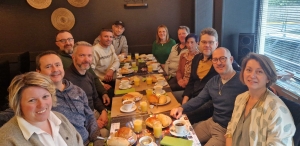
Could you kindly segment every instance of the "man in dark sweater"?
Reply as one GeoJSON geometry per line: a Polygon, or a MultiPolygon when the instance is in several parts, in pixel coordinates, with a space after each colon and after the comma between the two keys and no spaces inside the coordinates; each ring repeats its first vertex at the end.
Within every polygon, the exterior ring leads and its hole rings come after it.
{"type": "Polygon", "coordinates": [[[72,56],[73,62],[69,68],[65,71],[65,75],[64,78],[70,81],[84,90],[88,98],[90,108],[95,112],[96,117],[99,128],[103,128],[107,123],[108,120],[107,111],[99,98],[97,93],[93,76],[90,72],[87,71],[90,67],[93,58],[92,49],[92,45],[86,42],[82,41],[78,42],[74,45],[73,54],[72,56]]]}
{"type": "Polygon", "coordinates": [[[170,115],[178,119],[182,114],[182,112],[189,112],[194,110],[208,101],[211,100],[214,108],[213,116],[207,120],[194,124],[193,127],[201,143],[205,143],[206,146],[220,145],[225,145],[225,138],[226,128],[231,117],[234,105],[235,99],[237,95],[246,91],[247,87],[240,82],[239,77],[239,73],[234,70],[232,66],[233,58],[230,53],[228,49],[221,47],[214,51],[211,60],[213,64],[214,69],[219,75],[215,76],[208,81],[202,91],[198,95],[187,102],[180,107],[172,109],[170,115]]]}
{"type": "MultiPolygon", "coordinates": [[[[61,30],[57,33],[56,38],[56,44],[59,48],[60,49],[58,52],[59,56],[61,59],[63,64],[64,70],[67,70],[70,66],[72,63],[73,45],[74,47],[74,39],[70,31],[65,30],[61,30]]],[[[110,100],[109,96],[113,97],[113,91],[109,91],[112,92],[108,97],[108,93],[107,91],[103,86],[94,72],[91,68],[88,71],[93,75],[95,84],[99,97],[102,97],[103,101],[103,103],[108,107],[106,108],[110,108],[110,100]]]]}

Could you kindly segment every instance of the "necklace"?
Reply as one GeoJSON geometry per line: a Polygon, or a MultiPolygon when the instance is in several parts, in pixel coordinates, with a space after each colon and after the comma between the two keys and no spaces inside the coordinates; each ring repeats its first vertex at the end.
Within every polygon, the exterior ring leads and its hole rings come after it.
{"type": "Polygon", "coordinates": [[[220,96],[222,94],[222,90],[225,85],[236,73],[235,70],[231,77],[224,82],[224,85],[222,82],[222,77],[221,79],[220,77],[219,88],[219,92],[218,92],[220,96]],[[222,87],[221,88],[221,83],[222,83],[222,87]]]}

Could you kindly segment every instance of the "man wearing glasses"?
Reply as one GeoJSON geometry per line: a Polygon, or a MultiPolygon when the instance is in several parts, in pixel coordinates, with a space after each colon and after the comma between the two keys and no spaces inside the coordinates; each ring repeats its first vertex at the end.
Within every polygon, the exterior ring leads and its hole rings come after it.
{"type": "MultiPolygon", "coordinates": [[[[214,112],[212,117],[204,121],[201,121],[193,125],[196,134],[201,143],[206,143],[205,146],[218,146],[225,145],[225,137],[224,137],[229,120],[230,121],[234,105],[235,99],[237,95],[246,91],[247,87],[240,82],[239,77],[239,72],[234,71],[232,64],[234,60],[229,50],[225,48],[221,47],[214,51],[211,58],[211,62],[215,70],[219,75],[215,76],[208,81],[202,91],[198,95],[187,102],[180,107],[171,110],[170,115],[177,119],[182,116],[182,112],[188,112],[192,111],[202,105],[211,100],[213,104],[214,112]]],[[[199,113],[193,116],[199,116],[199,114],[205,114],[203,113],[199,113]]]]}
{"type": "MultiPolygon", "coordinates": [[[[183,94],[182,104],[186,103],[189,100],[197,96],[202,90],[205,86],[208,81],[213,77],[218,74],[213,67],[211,57],[213,51],[217,48],[218,44],[218,35],[216,30],[212,28],[206,28],[201,31],[200,36],[200,41],[199,48],[201,53],[197,54],[192,61],[190,78],[186,87],[183,94]]],[[[190,112],[186,113],[190,120],[192,124],[201,120],[205,120],[213,115],[213,108],[212,101],[210,100],[203,105],[190,112]],[[199,113],[203,113],[200,116],[199,113]]],[[[233,68],[236,70],[240,70],[240,69],[238,65],[239,64],[233,63],[233,68]]]]}
{"type": "MultiPolygon", "coordinates": [[[[74,39],[71,33],[72,32],[70,32],[66,30],[61,30],[57,33],[56,38],[56,44],[59,48],[58,54],[62,61],[64,70],[67,70],[70,66],[73,63],[72,58],[74,43],[74,39]]],[[[106,108],[110,109],[110,103],[110,99],[105,88],[103,86],[94,72],[91,68],[87,70],[94,76],[94,81],[99,97],[102,97],[103,103],[105,104],[106,108]]]]}

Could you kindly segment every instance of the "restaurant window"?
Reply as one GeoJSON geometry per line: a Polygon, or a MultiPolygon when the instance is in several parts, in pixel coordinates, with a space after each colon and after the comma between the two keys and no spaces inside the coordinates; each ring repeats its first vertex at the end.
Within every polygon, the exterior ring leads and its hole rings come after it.
{"type": "Polygon", "coordinates": [[[275,83],[279,86],[287,93],[291,95],[296,95],[293,97],[300,97],[300,0],[261,0],[259,8],[258,26],[257,33],[257,49],[258,53],[263,54],[267,56],[273,61],[275,65],[280,79],[275,83]]]}

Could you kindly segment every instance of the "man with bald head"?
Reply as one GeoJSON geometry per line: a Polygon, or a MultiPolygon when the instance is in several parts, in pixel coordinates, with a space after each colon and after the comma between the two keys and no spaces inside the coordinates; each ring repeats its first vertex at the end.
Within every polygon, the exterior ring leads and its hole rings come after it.
{"type": "Polygon", "coordinates": [[[234,105],[235,99],[237,95],[246,91],[247,87],[240,82],[239,77],[239,72],[235,71],[232,66],[233,58],[229,50],[223,47],[219,47],[213,52],[211,60],[214,68],[219,75],[215,76],[208,81],[202,91],[194,98],[188,101],[180,107],[171,110],[170,115],[177,119],[181,116],[183,112],[190,112],[204,104],[208,101],[212,100],[214,108],[214,112],[212,117],[207,120],[198,122],[193,125],[195,132],[201,142],[206,143],[205,146],[221,145],[225,145],[225,138],[226,128],[231,117],[234,105]]]}

